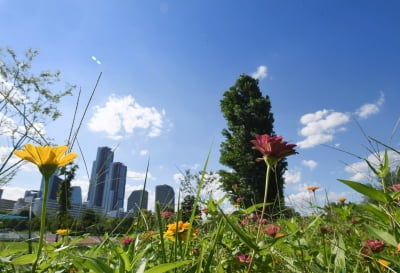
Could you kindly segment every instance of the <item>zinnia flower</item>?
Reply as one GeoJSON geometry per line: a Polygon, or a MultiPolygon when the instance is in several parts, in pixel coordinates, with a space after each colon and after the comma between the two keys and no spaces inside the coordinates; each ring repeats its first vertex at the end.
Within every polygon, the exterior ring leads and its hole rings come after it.
{"type": "Polygon", "coordinates": [[[307,188],[307,190],[315,192],[315,191],[319,189],[319,187],[317,186],[311,186],[307,188]]]}
{"type": "Polygon", "coordinates": [[[255,145],[251,148],[257,150],[263,154],[263,158],[258,158],[257,161],[263,160],[267,163],[273,165],[283,158],[298,153],[294,149],[296,146],[296,144],[287,144],[281,136],[269,136],[268,134],[256,135],[256,139],[250,141],[255,145]]]}
{"type": "Polygon", "coordinates": [[[363,247],[367,250],[369,250],[373,252],[379,252],[384,249],[385,245],[385,243],[383,241],[370,239],[368,241],[367,239],[363,245],[363,247]]]}
{"type": "Polygon", "coordinates": [[[392,191],[394,191],[395,192],[400,191],[400,184],[395,184],[389,187],[392,191]]]}
{"type": "Polygon", "coordinates": [[[132,243],[134,239],[129,237],[126,237],[122,239],[121,242],[122,245],[127,245],[132,243]]]}
{"type": "Polygon", "coordinates": [[[243,197],[238,197],[236,200],[237,203],[239,203],[243,202],[245,198],[243,197]]]}
{"type": "MultiPolygon", "coordinates": [[[[167,227],[167,231],[164,232],[164,238],[167,238],[173,241],[177,240],[176,239],[176,235],[177,233],[180,239],[185,241],[187,238],[187,234],[190,227],[190,223],[188,222],[183,223],[183,221],[179,221],[177,226],[176,223],[169,224],[167,227]]],[[[191,237],[196,237],[199,232],[195,230],[191,230],[190,238],[191,237]]]]}
{"type": "Polygon", "coordinates": [[[241,254],[237,256],[238,260],[243,263],[250,263],[251,257],[249,255],[245,254],[241,254]]]}
{"type": "Polygon", "coordinates": [[[57,231],[56,229],[56,234],[58,235],[65,236],[63,235],[67,235],[72,231],[69,229],[58,229],[57,231]]]}
{"type": "Polygon", "coordinates": [[[64,155],[68,148],[67,146],[51,147],[53,146],[35,146],[30,144],[26,144],[24,150],[15,151],[14,154],[24,160],[30,161],[38,167],[43,176],[48,178],[54,173],[57,168],[62,167],[72,162],[78,155],[74,153],[70,153],[64,156],[64,155]]]}
{"type": "Polygon", "coordinates": [[[339,203],[343,203],[348,199],[344,198],[341,198],[339,199],[338,200],[339,203]]]}
{"type": "Polygon", "coordinates": [[[280,231],[280,227],[276,225],[272,224],[269,224],[265,230],[264,229],[264,233],[272,237],[276,237],[274,236],[280,231]]]}
{"type": "Polygon", "coordinates": [[[168,218],[173,216],[173,212],[168,211],[165,211],[161,212],[161,217],[164,218],[168,218]]]}

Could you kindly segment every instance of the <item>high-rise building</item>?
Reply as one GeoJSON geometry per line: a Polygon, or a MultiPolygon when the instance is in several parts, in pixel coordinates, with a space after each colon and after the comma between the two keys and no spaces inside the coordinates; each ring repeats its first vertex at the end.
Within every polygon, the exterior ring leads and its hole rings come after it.
{"type": "MultiPolygon", "coordinates": [[[[57,200],[57,196],[59,185],[61,183],[62,179],[59,177],[58,176],[58,171],[57,171],[50,177],[48,187],[48,200],[57,200]]],[[[42,178],[39,195],[40,198],[43,198],[44,192],[44,178],[42,178]]]]}
{"type": "Polygon", "coordinates": [[[104,208],[105,204],[104,194],[105,192],[105,187],[106,183],[113,161],[114,154],[112,150],[108,147],[98,147],[96,159],[93,163],[93,165],[90,180],[88,195],[88,207],[104,208]]]}
{"type": "Polygon", "coordinates": [[[82,205],[82,194],[81,187],[79,186],[72,186],[71,189],[71,204],[76,205],[82,205]]]}
{"type": "Polygon", "coordinates": [[[134,190],[136,191],[132,191],[132,192],[128,198],[127,203],[127,211],[135,214],[138,210],[140,206],[141,209],[147,209],[148,207],[148,192],[145,190],[134,190]],[[141,199],[142,197],[143,194],[143,199],[141,199]]]}
{"type": "Polygon", "coordinates": [[[175,195],[174,190],[171,186],[164,184],[165,185],[160,185],[156,186],[155,191],[155,203],[159,202],[161,211],[167,210],[170,211],[174,211],[175,205],[175,195]]]}
{"type": "Polygon", "coordinates": [[[106,212],[123,209],[124,203],[125,188],[127,173],[127,167],[123,163],[115,162],[111,164],[111,168],[106,180],[105,187],[104,200],[105,202],[104,207],[106,212]]]}

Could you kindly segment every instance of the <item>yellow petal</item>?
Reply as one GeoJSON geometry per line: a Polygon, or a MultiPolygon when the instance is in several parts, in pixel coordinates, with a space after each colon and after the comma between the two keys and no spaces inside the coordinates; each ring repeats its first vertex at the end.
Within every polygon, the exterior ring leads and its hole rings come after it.
{"type": "Polygon", "coordinates": [[[74,153],[70,153],[68,154],[59,160],[57,165],[60,167],[64,166],[68,164],[74,160],[77,156],[78,155],[74,153]]]}

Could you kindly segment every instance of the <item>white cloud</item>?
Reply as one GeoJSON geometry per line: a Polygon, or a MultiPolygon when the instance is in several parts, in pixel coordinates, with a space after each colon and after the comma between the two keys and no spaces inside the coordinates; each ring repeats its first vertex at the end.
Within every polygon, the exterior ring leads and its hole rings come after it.
{"type": "Polygon", "coordinates": [[[311,170],[315,168],[318,164],[316,161],[312,160],[302,160],[302,164],[305,166],[309,167],[310,169],[311,170]]]}
{"type": "Polygon", "coordinates": [[[285,184],[291,184],[298,183],[301,179],[301,172],[299,171],[293,171],[287,170],[284,174],[283,176],[285,180],[285,184]]]}
{"type": "MultiPolygon", "coordinates": [[[[377,181],[376,175],[373,173],[365,161],[359,161],[345,167],[345,171],[353,175],[348,180],[359,181],[365,181],[372,182],[377,181]]],[[[381,151],[376,153],[370,154],[366,159],[371,163],[374,168],[378,168],[377,166],[383,162],[384,153],[385,152],[381,151]]],[[[399,166],[400,160],[400,155],[392,151],[388,151],[388,155],[390,166],[394,167],[399,166]]]]}
{"type": "Polygon", "coordinates": [[[335,134],[339,131],[345,130],[344,125],[350,121],[350,114],[340,112],[336,112],[332,110],[328,110],[324,109],[314,113],[310,113],[306,114],[301,117],[300,121],[304,126],[299,132],[301,136],[306,138],[302,141],[298,142],[297,145],[301,148],[310,148],[333,140],[335,134]]]}
{"type": "MultiPolygon", "coordinates": [[[[146,173],[145,172],[141,173],[140,172],[130,171],[128,169],[127,174],[127,179],[142,181],[144,182],[144,181],[146,177],[146,173]]],[[[147,179],[151,179],[153,180],[155,179],[149,171],[147,174],[147,179]]]]}
{"type": "Polygon", "coordinates": [[[251,77],[252,76],[255,79],[261,80],[267,77],[268,75],[268,70],[267,66],[262,65],[258,67],[256,72],[252,73],[251,77]]]}
{"type": "Polygon", "coordinates": [[[6,186],[2,187],[3,191],[4,189],[2,197],[3,199],[12,200],[18,200],[19,198],[23,198],[26,190],[25,188],[12,186],[6,186]]]}
{"type": "Polygon", "coordinates": [[[105,132],[111,139],[119,139],[123,137],[127,134],[133,134],[138,129],[146,130],[147,136],[152,137],[160,136],[163,126],[165,114],[164,110],[160,111],[153,107],[143,107],[136,102],[132,96],[118,97],[115,95],[111,95],[103,108],[100,106],[95,106],[95,112],[88,124],[89,129],[95,132],[105,132]]]}
{"type": "Polygon", "coordinates": [[[385,99],[383,92],[381,92],[380,95],[379,99],[374,103],[368,103],[361,106],[355,113],[359,118],[365,119],[369,117],[371,115],[375,114],[379,112],[380,108],[383,104],[385,99]]]}
{"type": "Polygon", "coordinates": [[[142,156],[148,155],[149,151],[147,150],[142,150],[138,153],[142,156]]]}

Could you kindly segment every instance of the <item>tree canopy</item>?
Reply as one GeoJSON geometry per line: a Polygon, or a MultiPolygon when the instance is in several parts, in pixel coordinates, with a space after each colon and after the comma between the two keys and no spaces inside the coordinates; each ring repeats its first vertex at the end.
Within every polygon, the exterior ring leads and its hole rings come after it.
{"type": "MultiPolygon", "coordinates": [[[[263,198],[265,186],[266,165],[262,162],[256,162],[255,159],[261,156],[258,151],[252,150],[252,145],[250,141],[255,138],[255,134],[267,134],[271,136],[275,135],[273,127],[274,117],[271,111],[271,104],[269,96],[264,97],[259,88],[257,80],[243,73],[237,80],[235,84],[226,91],[224,93],[220,103],[222,113],[227,122],[227,128],[223,129],[222,134],[226,140],[221,143],[220,152],[220,162],[229,168],[228,170],[221,170],[219,173],[221,177],[220,181],[224,190],[231,193],[230,200],[234,203],[239,196],[246,206],[249,206],[263,202],[263,198]]],[[[271,202],[274,204],[268,207],[270,212],[284,204],[283,189],[284,182],[283,175],[287,167],[287,161],[281,160],[278,164],[276,170],[272,174],[270,178],[267,202],[271,202]]]]}

